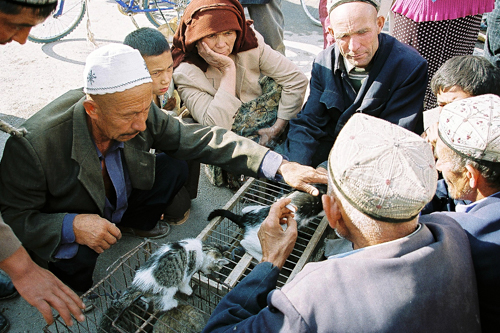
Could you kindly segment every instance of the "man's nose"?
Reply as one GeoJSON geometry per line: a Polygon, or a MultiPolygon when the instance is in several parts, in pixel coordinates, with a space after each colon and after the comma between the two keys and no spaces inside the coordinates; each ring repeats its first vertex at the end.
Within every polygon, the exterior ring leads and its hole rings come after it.
{"type": "Polygon", "coordinates": [[[355,36],[350,37],[349,46],[350,51],[354,51],[354,52],[359,48],[360,44],[355,36]]]}
{"type": "Polygon", "coordinates": [[[145,131],[147,127],[146,125],[146,121],[148,116],[148,112],[141,112],[135,119],[132,125],[132,127],[133,129],[141,132],[145,131]]]}
{"type": "Polygon", "coordinates": [[[16,41],[21,45],[26,43],[27,39],[31,29],[31,27],[24,27],[22,28],[21,28],[16,32],[12,38],[12,40],[16,41]]]}

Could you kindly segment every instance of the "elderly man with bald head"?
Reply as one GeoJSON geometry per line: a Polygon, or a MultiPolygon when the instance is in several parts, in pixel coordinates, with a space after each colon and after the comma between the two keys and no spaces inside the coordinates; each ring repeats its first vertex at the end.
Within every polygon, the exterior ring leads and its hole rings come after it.
{"type": "Polygon", "coordinates": [[[212,314],[204,332],[374,332],[480,332],[479,314],[475,276],[467,237],[464,231],[452,218],[443,215],[419,217],[421,209],[432,197],[436,188],[437,174],[431,147],[417,135],[387,121],[356,113],[347,123],[337,138],[328,160],[328,194],[323,196],[323,207],[330,225],[341,236],[352,243],[352,251],[330,256],[324,261],[307,264],[293,279],[280,289],[275,289],[279,273],[292,249],[297,236],[297,223],[287,206],[291,199],[283,199],[274,204],[258,233],[263,251],[262,261],[233,289],[224,297],[212,314]]]}
{"type": "Polygon", "coordinates": [[[43,262],[48,262],[48,269],[75,290],[84,292],[93,285],[92,275],[98,256],[117,242],[125,232],[142,237],[163,237],[168,231],[160,217],[184,183],[188,172],[184,159],[198,159],[202,162],[220,166],[233,172],[273,179],[280,175],[291,185],[316,194],[316,189],[309,182],[326,182],[326,175],[321,175],[311,168],[283,160],[281,156],[249,140],[218,127],[207,127],[196,124],[189,125],[163,113],[153,102],[152,80],[140,52],[125,45],[110,44],[97,49],[88,56],[83,74],[84,88],[70,91],[61,96],[28,119],[23,126],[29,131],[25,137],[7,140],[0,169],[0,207],[5,220],[28,249],[43,262]],[[151,148],[162,150],[161,154],[150,153],[151,148]]]}
{"type": "Polygon", "coordinates": [[[322,51],[315,59],[311,73],[310,94],[305,105],[296,118],[290,121],[290,129],[287,140],[282,148],[284,153],[290,160],[315,167],[326,160],[336,138],[341,129],[351,116],[356,112],[365,113],[399,125],[418,134],[423,132],[422,112],[424,94],[427,82],[427,63],[415,50],[399,42],[392,37],[381,32],[384,25],[384,17],[376,17],[380,0],[330,0],[328,4],[330,23],[329,32],[335,37],[336,43],[322,51]]]}

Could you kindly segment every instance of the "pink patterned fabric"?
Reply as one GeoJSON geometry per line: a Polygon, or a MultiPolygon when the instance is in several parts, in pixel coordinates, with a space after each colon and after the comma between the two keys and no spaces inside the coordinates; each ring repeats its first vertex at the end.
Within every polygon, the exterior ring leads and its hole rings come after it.
{"type": "Polygon", "coordinates": [[[392,8],[393,12],[406,16],[416,22],[439,21],[459,18],[462,17],[490,12],[494,9],[494,0],[396,0],[392,8]]]}

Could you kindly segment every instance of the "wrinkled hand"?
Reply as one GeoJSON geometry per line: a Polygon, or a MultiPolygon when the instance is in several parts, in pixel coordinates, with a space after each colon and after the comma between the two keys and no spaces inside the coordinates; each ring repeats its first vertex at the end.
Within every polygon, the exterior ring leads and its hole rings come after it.
{"type": "Polygon", "coordinates": [[[199,40],[196,45],[199,55],[210,65],[218,69],[224,73],[228,69],[232,67],[235,68],[235,65],[232,59],[228,56],[223,55],[215,52],[208,47],[207,44],[199,40]]]}
{"type": "Polygon", "coordinates": [[[285,207],[292,201],[288,198],[285,198],[278,201],[272,205],[268,216],[262,224],[258,232],[258,236],[261,244],[263,256],[261,262],[270,262],[275,266],[281,269],[292,251],[296,241],[298,233],[297,230],[297,223],[293,217],[292,211],[285,207]],[[287,226],[284,231],[281,224],[286,224],[287,226]]]}
{"type": "Polygon", "coordinates": [[[423,138],[432,145],[433,151],[434,151],[438,137],[439,137],[438,132],[439,123],[435,122],[437,123],[432,124],[421,136],[423,138]]]}
{"type": "Polygon", "coordinates": [[[317,196],[319,193],[318,189],[309,184],[320,183],[326,184],[328,181],[327,172],[321,172],[321,169],[327,171],[323,168],[320,168],[320,170],[316,170],[313,168],[308,166],[304,166],[298,163],[294,162],[289,162],[284,159],[281,165],[278,170],[278,173],[282,175],[286,183],[295,188],[311,194],[317,196]]]}
{"type": "Polygon", "coordinates": [[[272,147],[275,143],[274,139],[275,140],[285,129],[287,124],[288,124],[288,120],[283,120],[285,119],[278,118],[273,126],[272,126],[268,128],[263,128],[259,130],[257,132],[260,136],[259,140],[259,144],[268,147],[272,147]]]}
{"type": "Polygon", "coordinates": [[[73,221],[73,227],[76,243],[88,246],[96,252],[100,254],[107,250],[121,238],[121,232],[114,224],[103,218],[95,214],[78,214],[73,221]]]}
{"type": "Polygon", "coordinates": [[[272,145],[273,142],[275,138],[279,136],[280,132],[278,134],[276,129],[272,127],[267,127],[269,128],[263,128],[259,130],[257,132],[260,137],[258,142],[260,145],[268,147],[268,145],[272,145]]]}
{"type": "Polygon", "coordinates": [[[49,325],[53,323],[53,317],[51,307],[58,311],[65,323],[69,326],[73,325],[71,314],[80,322],[86,320],[81,311],[85,306],[81,299],[68,287],[65,285],[50,272],[40,267],[33,262],[24,248],[20,247],[13,255],[0,263],[0,267],[10,276],[14,285],[19,293],[28,303],[37,308],[49,325]]]}

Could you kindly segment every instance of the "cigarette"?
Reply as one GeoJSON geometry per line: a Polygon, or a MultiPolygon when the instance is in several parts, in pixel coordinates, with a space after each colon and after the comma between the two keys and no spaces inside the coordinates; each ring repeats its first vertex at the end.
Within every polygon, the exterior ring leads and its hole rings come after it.
{"type": "Polygon", "coordinates": [[[295,213],[297,209],[294,205],[290,204],[289,204],[285,206],[287,208],[293,212],[294,213],[295,213]]]}

